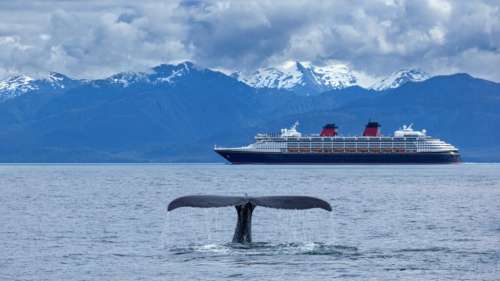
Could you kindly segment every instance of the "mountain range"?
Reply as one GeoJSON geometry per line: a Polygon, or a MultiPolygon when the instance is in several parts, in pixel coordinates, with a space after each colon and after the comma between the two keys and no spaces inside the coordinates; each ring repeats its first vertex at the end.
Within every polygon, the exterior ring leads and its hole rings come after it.
{"type": "Polygon", "coordinates": [[[298,94],[309,95],[319,94],[326,91],[342,89],[354,86],[381,91],[392,88],[396,88],[408,82],[424,81],[431,76],[419,69],[401,69],[392,73],[389,76],[369,81],[361,73],[351,70],[346,64],[332,64],[321,66],[317,66],[307,62],[290,61],[276,67],[268,67],[259,69],[249,74],[244,74],[237,72],[231,74],[231,76],[248,85],[257,88],[271,88],[288,90],[298,94]]]}
{"type": "MultiPolygon", "coordinates": [[[[278,89],[304,95],[316,95],[331,90],[337,90],[355,86],[380,91],[399,87],[405,83],[423,81],[429,78],[429,74],[417,69],[401,69],[392,73],[388,76],[377,79],[373,82],[364,81],[361,75],[344,64],[332,64],[324,66],[317,66],[308,62],[290,61],[276,67],[268,67],[259,69],[249,74],[238,72],[231,73],[229,76],[250,86],[256,88],[278,89]]],[[[176,78],[185,75],[189,68],[197,67],[189,61],[180,64],[183,68],[176,69],[174,65],[162,65],[152,68],[150,72],[124,72],[113,75],[105,79],[91,80],[75,80],[59,73],[51,72],[47,76],[38,79],[25,75],[19,75],[0,81],[0,101],[19,96],[26,93],[51,91],[56,92],[65,91],[79,85],[91,83],[115,83],[125,87],[137,83],[160,84],[164,82],[174,82],[176,78]]]]}
{"type": "Polygon", "coordinates": [[[500,120],[500,84],[462,74],[432,76],[415,69],[400,70],[369,84],[356,72],[341,64],[321,66],[298,62],[288,63],[281,67],[260,69],[250,74],[237,73],[227,74],[186,62],[174,65],[163,64],[144,72],[122,72],[104,79],[88,80],[72,79],[62,74],[54,73],[38,79],[22,75],[0,81],[0,162],[223,162],[212,151],[213,145],[247,145],[258,131],[277,131],[299,119],[303,133],[318,132],[324,123],[335,122],[344,135],[359,134],[369,119],[379,121],[386,136],[403,124],[413,123],[417,129],[426,128],[430,135],[441,138],[459,147],[465,161],[500,161],[500,131],[496,127],[500,120]]]}

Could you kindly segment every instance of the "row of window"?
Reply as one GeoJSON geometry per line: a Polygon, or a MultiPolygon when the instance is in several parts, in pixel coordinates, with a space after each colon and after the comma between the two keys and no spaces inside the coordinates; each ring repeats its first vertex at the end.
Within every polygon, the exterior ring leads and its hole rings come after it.
{"type": "Polygon", "coordinates": [[[431,138],[427,137],[420,138],[414,137],[319,137],[297,138],[290,137],[288,138],[258,138],[257,140],[261,141],[274,142],[329,142],[360,141],[377,142],[384,141],[408,141],[427,140],[431,138]]]}
{"type": "Polygon", "coordinates": [[[328,142],[330,143],[322,142],[321,143],[315,142],[291,142],[287,143],[267,142],[259,142],[251,145],[252,148],[262,150],[288,149],[311,150],[327,150],[342,149],[367,150],[376,149],[380,150],[389,149],[387,150],[394,149],[398,150],[400,149],[420,151],[427,151],[446,150],[453,149],[453,146],[447,144],[442,142],[429,143],[425,142],[392,142],[388,143],[348,142],[328,142]]]}

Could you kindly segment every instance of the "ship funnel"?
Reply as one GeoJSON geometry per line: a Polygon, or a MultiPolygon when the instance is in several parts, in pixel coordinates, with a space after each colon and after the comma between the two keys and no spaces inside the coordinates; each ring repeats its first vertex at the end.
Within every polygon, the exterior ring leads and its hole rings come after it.
{"type": "Polygon", "coordinates": [[[331,123],[330,124],[326,124],[323,128],[320,134],[321,137],[325,137],[336,136],[337,134],[337,128],[338,128],[335,124],[331,123]]]}
{"type": "Polygon", "coordinates": [[[381,135],[380,130],[381,125],[377,122],[371,122],[370,120],[366,126],[364,132],[363,131],[363,136],[379,136],[381,135]]]}

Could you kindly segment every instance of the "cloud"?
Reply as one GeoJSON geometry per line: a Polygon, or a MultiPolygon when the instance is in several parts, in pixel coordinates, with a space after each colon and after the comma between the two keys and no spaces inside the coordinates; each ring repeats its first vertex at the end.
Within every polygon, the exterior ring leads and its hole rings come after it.
{"type": "Polygon", "coordinates": [[[313,3],[304,0],[286,1],[259,0],[255,1],[196,0],[146,1],[141,2],[120,0],[100,1],[66,1],[49,0],[24,3],[13,1],[0,1],[0,77],[14,73],[43,73],[49,71],[57,71],[77,77],[90,78],[101,77],[125,70],[142,70],[161,63],[190,59],[203,66],[224,69],[252,70],[258,67],[279,64],[289,59],[306,60],[321,64],[331,60],[342,61],[355,69],[375,76],[384,75],[400,68],[416,67],[435,73],[467,72],[480,77],[500,81],[500,70],[492,64],[500,60],[500,11],[498,1],[479,0],[469,1],[430,0],[424,1],[384,0],[354,2],[346,0],[332,1],[320,0],[313,3]]]}
{"type": "MultiPolygon", "coordinates": [[[[110,75],[118,71],[129,70],[141,70],[159,63],[182,58],[187,59],[191,58],[188,47],[183,43],[184,37],[184,24],[180,15],[176,10],[179,4],[172,2],[160,5],[147,3],[141,6],[116,5],[102,6],[98,4],[86,6],[74,5],[69,2],[62,2],[64,6],[57,3],[41,2],[39,9],[45,12],[45,6],[51,4],[58,9],[49,11],[31,24],[26,24],[25,29],[20,28],[11,35],[2,35],[9,31],[0,31],[0,42],[5,42],[0,47],[0,53],[8,53],[0,59],[0,68],[7,69],[11,72],[30,73],[43,73],[51,70],[69,74],[76,77],[94,78],[110,75]]],[[[25,13],[30,15],[34,13],[15,10],[21,19],[25,13]]],[[[14,20],[9,25],[18,26],[14,20]]]]}

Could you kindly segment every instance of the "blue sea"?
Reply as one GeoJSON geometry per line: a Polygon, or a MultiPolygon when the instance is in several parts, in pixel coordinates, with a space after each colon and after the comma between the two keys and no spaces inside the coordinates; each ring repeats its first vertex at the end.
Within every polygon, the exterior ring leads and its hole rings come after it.
{"type": "Polygon", "coordinates": [[[276,280],[500,280],[500,164],[373,166],[239,166],[210,164],[206,165],[0,165],[0,280],[276,280]],[[182,208],[167,213],[166,205],[176,197],[189,194],[244,195],[307,195],[321,198],[332,204],[333,212],[317,209],[297,211],[256,208],[253,217],[253,244],[242,246],[230,244],[236,221],[235,208],[198,209],[182,208]]]}

